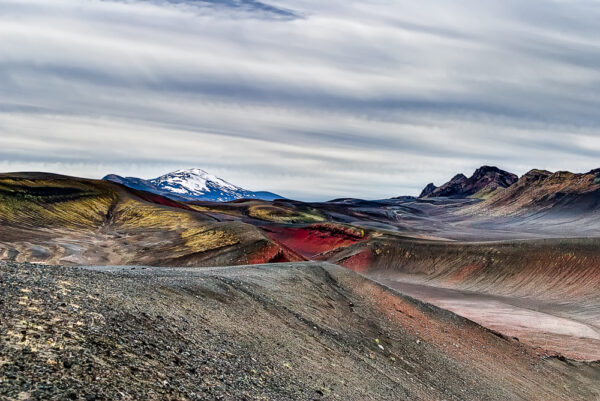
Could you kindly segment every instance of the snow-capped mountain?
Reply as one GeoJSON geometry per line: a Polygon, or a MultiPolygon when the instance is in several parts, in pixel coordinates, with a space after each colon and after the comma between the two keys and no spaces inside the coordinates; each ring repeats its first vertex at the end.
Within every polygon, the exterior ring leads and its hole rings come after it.
{"type": "Polygon", "coordinates": [[[104,179],[122,184],[129,187],[154,193],[178,200],[203,200],[221,202],[225,202],[240,199],[256,199],[271,200],[283,197],[273,193],[261,191],[259,192],[250,191],[232,184],[201,169],[193,168],[194,169],[180,170],[152,179],[148,180],[132,177],[123,177],[116,175],[107,175],[104,179]]]}

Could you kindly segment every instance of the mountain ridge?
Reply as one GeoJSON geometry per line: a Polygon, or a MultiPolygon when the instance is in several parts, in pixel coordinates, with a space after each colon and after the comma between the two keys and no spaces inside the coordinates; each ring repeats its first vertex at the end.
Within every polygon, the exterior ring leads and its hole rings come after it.
{"type": "Polygon", "coordinates": [[[467,177],[461,173],[457,174],[449,181],[437,188],[433,183],[428,184],[421,193],[419,198],[443,197],[454,198],[473,198],[486,199],[490,197],[500,189],[508,188],[517,181],[519,177],[514,174],[493,166],[484,165],[474,171],[472,177],[467,177]]]}
{"type": "Polygon", "coordinates": [[[551,172],[546,170],[533,169],[526,173],[513,185],[500,193],[496,193],[491,197],[478,205],[474,205],[471,210],[491,212],[498,214],[508,214],[550,211],[565,213],[570,213],[597,210],[600,206],[600,169],[595,169],[585,173],[575,173],[564,171],[551,172]]]}

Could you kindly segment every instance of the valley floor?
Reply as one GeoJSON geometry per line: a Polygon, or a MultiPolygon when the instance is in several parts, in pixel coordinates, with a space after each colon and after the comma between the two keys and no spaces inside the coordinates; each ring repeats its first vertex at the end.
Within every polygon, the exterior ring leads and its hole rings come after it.
{"type": "Polygon", "coordinates": [[[551,303],[523,297],[508,297],[455,289],[445,288],[416,283],[407,277],[407,280],[378,280],[383,284],[415,298],[453,312],[476,322],[484,326],[537,348],[543,353],[558,354],[577,360],[600,360],[600,327],[597,322],[599,313],[597,304],[591,305],[581,304],[551,303]]]}

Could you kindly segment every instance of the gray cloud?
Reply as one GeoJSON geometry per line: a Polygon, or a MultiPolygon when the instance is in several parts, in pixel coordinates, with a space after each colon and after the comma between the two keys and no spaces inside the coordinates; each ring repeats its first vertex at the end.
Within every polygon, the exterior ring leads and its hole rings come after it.
{"type": "MultiPolygon", "coordinates": [[[[231,9],[239,11],[245,11],[254,14],[258,13],[262,16],[291,19],[292,18],[296,18],[299,16],[290,10],[273,6],[256,0],[164,0],[165,3],[180,4],[191,6],[207,7],[231,9]]],[[[157,3],[161,4],[158,0],[157,3]]]]}
{"type": "Polygon", "coordinates": [[[481,164],[495,164],[520,174],[531,168],[586,170],[599,166],[600,128],[600,3],[592,1],[511,0],[491,3],[471,0],[410,2],[286,0],[275,2],[253,0],[151,1],[0,0],[0,170],[44,170],[97,177],[110,173],[150,177],[175,168],[202,167],[237,184],[306,199],[326,199],[341,196],[376,198],[415,193],[429,181],[443,182],[459,171],[469,173],[481,164]]]}

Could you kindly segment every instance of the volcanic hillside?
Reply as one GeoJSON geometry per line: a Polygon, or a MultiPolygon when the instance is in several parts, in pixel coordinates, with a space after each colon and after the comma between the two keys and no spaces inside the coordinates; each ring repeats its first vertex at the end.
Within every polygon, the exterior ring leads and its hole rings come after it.
{"type": "Polygon", "coordinates": [[[596,214],[600,209],[600,168],[584,174],[578,174],[560,171],[553,173],[543,170],[531,170],[520,178],[516,184],[468,210],[468,212],[477,212],[490,213],[494,215],[513,215],[539,213],[551,213],[557,216],[567,215],[574,216],[586,214],[596,214]]]}
{"type": "Polygon", "coordinates": [[[546,333],[540,326],[525,328],[530,322],[516,322],[497,327],[496,322],[484,314],[492,311],[466,311],[465,315],[508,334],[517,336],[522,340],[575,358],[593,360],[600,359],[600,239],[559,239],[473,243],[415,240],[386,236],[331,252],[329,260],[364,274],[394,288],[410,292],[421,299],[432,301],[426,294],[431,289],[449,289],[453,291],[442,293],[460,298],[474,296],[470,303],[488,301],[517,308],[515,313],[531,311],[540,312],[531,318],[531,322],[547,320],[551,324],[573,326],[573,331],[557,330],[551,326],[546,333]],[[405,283],[425,285],[430,288],[411,287],[405,283]],[[553,322],[549,317],[561,318],[553,322]]]}
{"type": "Polygon", "coordinates": [[[504,400],[590,400],[600,398],[600,370],[599,365],[564,361],[557,358],[541,358],[534,349],[498,335],[452,313],[406,298],[336,265],[310,263],[209,269],[121,268],[96,268],[102,272],[55,266],[8,264],[0,265],[1,316],[0,331],[3,347],[0,369],[0,399],[51,399],[112,400],[116,399],[171,400],[221,399],[226,400],[504,400]]]}
{"type": "Polygon", "coordinates": [[[229,265],[266,262],[272,260],[302,260],[298,256],[290,254],[268,238],[255,226],[238,221],[222,221],[217,217],[188,205],[153,194],[128,188],[112,182],[91,180],[40,173],[0,174],[0,256],[4,259],[20,261],[42,261],[48,263],[87,264],[122,264],[141,263],[165,265],[229,265]]]}
{"type": "Polygon", "coordinates": [[[328,204],[311,204],[287,200],[265,201],[253,199],[237,200],[229,203],[200,201],[184,203],[108,181],[92,180],[40,173],[0,174],[0,258],[6,260],[69,264],[140,264],[171,266],[211,266],[306,260],[332,250],[366,240],[371,232],[345,224],[365,217],[363,212],[328,204]],[[334,222],[338,217],[343,223],[334,222]]]}

